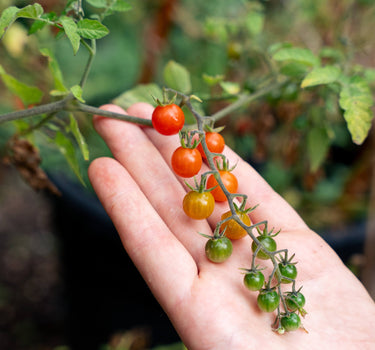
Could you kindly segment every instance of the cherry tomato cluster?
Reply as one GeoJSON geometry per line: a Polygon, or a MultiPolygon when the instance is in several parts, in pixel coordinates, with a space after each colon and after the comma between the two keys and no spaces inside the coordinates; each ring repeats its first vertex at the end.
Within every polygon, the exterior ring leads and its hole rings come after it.
{"type": "Polygon", "coordinates": [[[182,206],[185,213],[188,217],[197,220],[207,219],[214,211],[215,203],[228,201],[230,209],[223,213],[220,221],[217,225],[212,236],[200,234],[208,239],[205,246],[205,253],[207,258],[214,263],[222,263],[230,257],[233,251],[232,240],[238,240],[250,235],[253,240],[251,245],[252,257],[252,267],[245,272],[243,283],[248,290],[258,292],[257,303],[259,309],[265,312],[278,312],[274,326],[274,330],[281,333],[302,328],[300,315],[304,317],[306,312],[303,308],[305,304],[305,297],[300,291],[295,289],[295,280],[297,276],[297,269],[293,260],[294,254],[289,260],[287,250],[277,250],[277,244],[274,238],[279,232],[273,233],[273,229],[268,231],[267,221],[254,225],[248,214],[257,207],[246,208],[246,195],[237,194],[238,186],[238,180],[232,172],[227,159],[222,153],[225,147],[225,142],[218,130],[206,125],[198,130],[183,132],[184,114],[181,108],[172,103],[156,107],[151,119],[154,127],[162,135],[173,135],[179,133],[181,145],[174,150],[171,159],[171,166],[175,174],[183,178],[194,178],[194,187],[185,182],[190,189],[183,199],[182,206]],[[255,263],[255,259],[264,260],[272,260],[274,268],[267,282],[262,270],[255,263]],[[201,172],[204,162],[208,163],[210,170],[201,174],[200,183],[195,177],[201,172]],[[292,290],[286,293],[282,292],[281,285],[292,284],[292,290]],[[255,227],[259,236],[254,236],[251,232],[255,227]],[[243,198],[240,204],[236,204],[235,199],[243,198]],[[263,231],[258,227],[263,224],[263,231]],[[282,305],[284,312],[279,311],[282,305]]]}

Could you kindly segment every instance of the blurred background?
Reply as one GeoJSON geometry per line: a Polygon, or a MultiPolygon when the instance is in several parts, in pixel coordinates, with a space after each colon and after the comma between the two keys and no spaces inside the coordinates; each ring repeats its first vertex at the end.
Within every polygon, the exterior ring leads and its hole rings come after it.
{"type": "MultiPolygon", "coordinates": [[[[9,350],[146,349],[157,346],[161,349],[183,349],[166,316],[155,301],[124,251],[113,227],[91,190],[86,176],[87,162],[79,160],[86,187],[79,183],[61,155],[36,133],[42,158],[42,166],[62,195],[34,191],[22,179],[16,170],[5,162],[0,164],[0,348],[9,350]]],[[[372,0],[231,1],[165,0],[129,1],[133,10],[108,17],[104,23],[110,30],[110,35],[98,41],[97,54],[84,93],[85,102],[95,107],[117,98],[140,84],[163,83],[163,68],[168,61],[173,60],[185,66],[191,74],[194,93],[203,98],[228,92],[228,86],[210,86],[204,78],[224,76],[225,80],[238,84],[243,91],[254,92],[270,69],[267,55],[269,46],[287,42],[299,47],[305,47],[320,55],[323,61],[348,62],[348,66],[362,72],[373,89],[375,74],[375,39],[373,32],[375,5],[372,0]]],[[[261,173],[268,181],[336,251],[374,296],[373,265],[374,230],[372,221],[375,204],[374,149],[375,136],[373,130],[361,146],[353,144],[335,97],[328,88],[302,91],[292,78],[287,84],[219,121],[225,127],[223,134],[228,144],[261,173]],[[324,124],[330,132],[330,147],[326,149],[319,167],[312,170],[307,141],[310,127],[324,124]]],[[[87,53],[81,49],[75,57],[68,41],[63,37],[54,41],[55,32],[47,27],[35,36],[28,36],[29,21],[19,20],[8,31],[0,43],[0,63],[6,71],[28,84],[36,84],[45,94],[46,102],[51,81],[47,60],[39,53],[41,48],[48,47],[56,56],[68,86],[76,85],[87,59],[87,53]]],[[[82,115],[78,120],[90,148],[91,159],[110,153],[92,128],[90,117],[82,115]]],[[[22,108],[22,103],[8,91],[0,80],[0,114],[22,108]]],[[[6,157],[5,146],[15,127],[8,123],[0,125],[0,157],[6,157]]],[[[60,13],[68,1],[48,0],[39,1],[45,11],[60,13]]],[[[226,106],[229,101],[217,98],[204,105],[206,114],[211,114],[226,106]]],[[[35,1],[1,0],[0,11],[11,5],[22,7],[35,1]]],[[[86,14],[95,14],[97,10],[84,2],[86,14]]],[[[126,95],[135,98],[136,94],[126,95]]]]}

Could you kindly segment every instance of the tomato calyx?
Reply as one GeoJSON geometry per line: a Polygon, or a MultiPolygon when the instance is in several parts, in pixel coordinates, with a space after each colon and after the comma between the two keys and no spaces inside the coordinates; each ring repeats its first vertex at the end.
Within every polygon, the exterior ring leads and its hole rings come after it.
{"type": "Polygon", "coordinates": [[[232,243],[230,239],[225,236],[225,230],[220,232],[220,227],[216,225],[213,235],[207,235],[199,232],[200,235],[208,239],[205,246],[205,253],[207,258],[212,262],[217,263],[221,263],[227,260],[231,256],[233,249],[232,243]]]}
{"type": "Polygon", "coordinates": [[[179,133],[180,143],[183,148],[188,148],[193,149],[197,148],[203,137],[202,133],[198,131],[184,132],[186,131],[180,131],[179,133]],[[198,135],[198,137],[195,136],[198,135]]]}
{"type": "Polygon", "coordinates": [[[285,251],[285,252],[284,256],[279,255],[281,256],[275,258],[279,261],[278,266],[277,272],[278,280],[282,283],[290,283],[294,282],[296,277],[297,277],[297,268],[294,266],[298,263],[292,261],[295,255],[294,253],[288,260],[288,251],[285,251]]]}

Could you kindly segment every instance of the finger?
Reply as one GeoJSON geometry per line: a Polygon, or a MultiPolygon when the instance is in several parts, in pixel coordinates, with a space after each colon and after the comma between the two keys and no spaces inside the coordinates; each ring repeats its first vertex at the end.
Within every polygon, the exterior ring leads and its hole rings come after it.
{"type": "Polygon", "coordinates": [[[176,235],[197,261],[201,260],[204,256],[202,248],[202,238],[197,232],[211,234],[211,230],[206,221],[193,221],[184,214],[182,207],[182,201],[186,191],[165,162],[159,151],[145,134],[138,126],[128,123],[112,119],[99,117],[94,119],[94,124],[96,129],[106,142],[115,158],[123,165],[149,200],[151,204],[160,215],[170,230],[176,234],[176,235]]]}
{"type": "Polygon", "coordinates": [[[100,158],[93,161],[89,168],[89,178],[98,196],[113,222],[118,232],[126,250],[154,294],[167,311],[173,308],[186,292],[190,290],[197,273],[197,267],[191,255],[172,233],[152,206],[145,195],[131,176],[117,161],[109,158],[100,158]]]}

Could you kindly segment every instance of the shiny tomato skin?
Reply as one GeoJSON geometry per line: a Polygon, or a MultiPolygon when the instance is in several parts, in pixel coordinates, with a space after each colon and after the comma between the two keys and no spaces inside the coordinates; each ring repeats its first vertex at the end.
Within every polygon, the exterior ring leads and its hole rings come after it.
{"type": "Polygon", "coordinates": [[[280,302],[280,297],[278,293],[276,291],[272,290],[261,290],[257,298],[257,302],[258,306],[262,311],[267,312],[272,312],[277,309],[278,306],[280,302]]]}
{"type": "MultiPolygon", "coordinates": [[[[271,237],[269,236],[258,236],[257,238],[263,245],[268,251],[272,252],[276,251],[277,247],[276,241],[271,237]]],[[[257,254],[257,258],[264,260],[266,260],[270,258],[267,254],[260,249],[257,254]]],[[[257,247],[257,245],[254,240],[251,247],[253,252],[255,252],[257,247]]]]}
{"type": "Polygon", "coordinates": [[[174,104],[160,105],[155,108],[152,114],[152,122],[153,126],[160,134],[165,135],[173,135],[178,133],[182,128],[184,126],[185,118],[184,114],[182,110],[178,105],[174,104]]]}
{"type": "Polygon", "coordinates": [[[224,237],[217,238],[213,238],[208,240],[205,246],[205,250],[206,256],[211,262],[217,263],[221,263],[225,261],[230,257],[232,253],[233,247],[231,242],[227,237],[223,236],[224,237]]]}
{"type": "MultiPolygon", "coordinates": [[[[224,139],[222,135],[216,132],[206,132],[205,135],[205,139],[208,149],[211,153],[222,153],[224,149],[225,145],[225,143],[224,139]]],[[[201,144],[200,143],[197,147],[201,154],[203,159],[206,159],[206,156],[204,152],[203,148],[201,144]]]]}
{"type": "Polygon", "coordinates": [[[281,318],[280,323],[281,325],[287,332],[297,330],[301,325],[301,320],[299,316],[295,313],[290,313],[289,315],[285,315],[281,318]]]}
{"type": "Polygon", "coordinates": [[[262,272],[258,270],[259,271],[251,271],[246,274],[245,274],[243,282],[247,289],[251,290],[252,291],[258,291],[262,288],[264,284],[265,278],[262,272]]]}
{"type": "MultiPolygon", "coordinates": [[[[231,219],[227,221],[221,225],[221,231],[225,230],[224,235],[230,239],[235,240],[240,239],[246,236],[247,236],[247,231],[238,224],[235,220],[231,219]]],[[[251,225],[251,221],[249,217],[246,213],[242,212],[237,212],[237,214],[242,222],[246,225],[249,226],[251,225]]],[[[231,216],[232,215],[231,211],[229,211],[223,214],[222,213],[221,220],[223,220],[231,216]]]]}
{"type": "MultiPolygon", "coordinates": [[[[222,181],[227,190],[231,193],[236,193],[238,188],[238,182],[236,176],[230,172],[225,170],[220,170],[219,173],[222,181]]],[[[219,186],[214,176],[215,175],[210,175],[207,180],[207,187],[208,189],[212,188],[216,186],[211,192],[217,202],[223,202],[227,200],[226,196],[222,190],[219,186]]]]}
{"type": "Polygon", "coordinates": [[[295,265],[296,264],[289,264],[279,263],[278,266],[280,271],[281,277],[288,277],[286,278],[283,278],[281,280],[282,283],[292,283],[292,281],[288,279],[286,279],[288,278],[293,279],[291,280],[296,279],[297,275],[297,269],[295,265]]]}
{"type": "Polygon", "coordinates": [[[289,293],[285,299],[286,304],[289,311],[293,311],[300,310],[304,307],[306,301],[304,295],[300,292],[296,292],[294,293],[289,293]]]}
{"type": "Polygon", "coordinates": [[[185,196],[183,200],[183,209],[187,216],[191,218],[196,220],[200,220],[208,218],[212,213],[214,209],[215,204],[215,200],[210,192],[205,192],[189,191],[185,196]]]}
{"type": "Polygon", "coordinates": [[[181,177],[188,178],[192,177],[197,174],[200,170],[202,165],[202,158],[200,152],[195,148],[185,148],[181,146],[176,149],[172,155],[171,162],[172,167],[174,171],[177,175],[181,177]]]}

